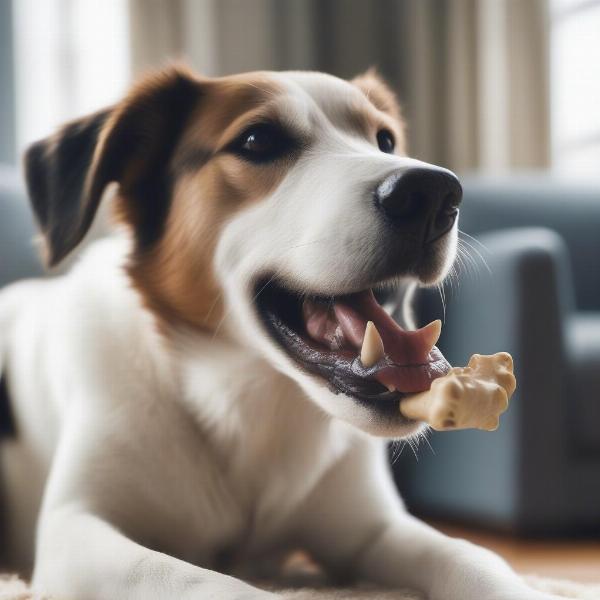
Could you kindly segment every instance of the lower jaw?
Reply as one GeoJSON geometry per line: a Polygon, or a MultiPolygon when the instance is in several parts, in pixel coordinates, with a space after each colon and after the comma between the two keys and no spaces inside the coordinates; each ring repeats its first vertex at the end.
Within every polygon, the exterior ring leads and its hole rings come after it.
{"type": "Polygon", "coordinates": [[[335,394],[341,394],[351,398],[360,405],[367,408],[386,420],[392,419],[400,424],[407,424],[412,422],[401,415],[398,405],[405,394],[397,391],[390,392],[379,382],[356,375],[352,371],[352,364],[358,369],[364,369],[357,358],[351,362],[346,360],[336,359],[335,355],[312,349],[312,357],[307,350],[307,346],[303,345],[300,336],[274,313],[268,312],[262,316],[265,324],[279,346],[303,347],[298,353],[298,357],[292,358],[302,370],[311,375],[322,378],[330,391],[335,394]]]}

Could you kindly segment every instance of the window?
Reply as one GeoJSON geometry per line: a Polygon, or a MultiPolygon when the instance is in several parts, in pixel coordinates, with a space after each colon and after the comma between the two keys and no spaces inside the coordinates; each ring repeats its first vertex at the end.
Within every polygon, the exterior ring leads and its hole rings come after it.
{"type": "Polygon", "coordinates": [[[553,166],[558,170],[582,174],[600,175],[600,0],[551,0],[551,93],[552,147],[553,166]]]}
{"type": "Polygon", "coordinates": [[[129,56],[127,0],[17,0],[13,5],[16,88],[16,128],[17,148],[19,153],[32,141],[48,134],[65,121],[101,108],[117,100],[127,87],[130,75],[129,56]]]}

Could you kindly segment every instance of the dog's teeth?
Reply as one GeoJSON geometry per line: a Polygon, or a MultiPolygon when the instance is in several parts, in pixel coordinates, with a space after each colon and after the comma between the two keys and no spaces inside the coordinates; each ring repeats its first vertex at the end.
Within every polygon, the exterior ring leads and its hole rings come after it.
{"type": "Polygon", "coordinates": [[[430,352],[433,347],[438,341],[441,333],[442,325],[441,320],[438,319],[431,322],[423,328],[423,332],[426,333],[426,337],[428,349],[427,351],[430,352]]]}
{"type": "Polygon", "coordinates": [[[391,385],[388,385],[387,388],[389,392],[395,392],[396,390],[395,386],[391,385]]]}
{"type": "Polygon", "coordinates": [[[377,329],[372,321],[368,321],[365,331],[363,342],[360,355],[360,360],[364,367],[369,368],[378,362],[385,354],[383,342],[377,329]]]}

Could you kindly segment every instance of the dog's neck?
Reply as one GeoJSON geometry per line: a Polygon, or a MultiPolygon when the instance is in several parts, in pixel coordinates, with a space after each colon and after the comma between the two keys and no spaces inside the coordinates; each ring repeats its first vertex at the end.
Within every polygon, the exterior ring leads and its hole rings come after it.
{"type": "Polygon", "coordinates": [[[301,495],[347,447],[351,439],[358,434],[353,428],[327,415],[314,404],[297,384],[247,348],[218,336],[197,335],[180,342],[177,352],[182,386],[181,393],[184,404],[210,442],[220,461],[230,473],[230,480],[246,482],[248,495],[257,496],[263,486],[279,500],[294,501],[289,495],[291,482],[303,482],[296,492],[301,495]],[[287,491],[272,489],[274,480],[288,487],[287,491]],[[273,470],[286,477],[274,476],[273,470]]]}
{"type": "Polygon", "coordinates": [[[331,419],[316,407],[294,381],[278,371],[254,351],[232,339],[216,335],[199,333],[192,336],[180,336],[174,345],[174,354],[178,367],[183,401],[201,427],[217,438],[220,444],[229,445],[250,436],[257,441],[263,437],[273,440],[274,428],[267,430],[267,425],[277,420],[277,432],[289,421],[300,418],[311,421],[311,429],[328,429],[331,419]],[[265,427],[258,427],[261,422],[265,427]]]}

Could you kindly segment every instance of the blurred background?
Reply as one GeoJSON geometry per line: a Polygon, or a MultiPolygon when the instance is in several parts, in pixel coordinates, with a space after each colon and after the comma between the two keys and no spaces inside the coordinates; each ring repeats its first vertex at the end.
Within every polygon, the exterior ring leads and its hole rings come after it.
{"type": "Polygon", "coordinates": [[[547,168],[584,174],[593,173],[600,163],[600,9],[593,0],[76,0],[0,0],[2,102],[0,110],[2,160],[12,162],[26,143],[51,131],[57,124],[115,101],[138,74],[174,58],[183,59],[208,76],[258,69],[317,69],[348,78],[374,64],[398,91],[408,117],[411,152],[420,158],[456,169],[496,171],[520,168],[547,168]]]}
{"type": "Polygon", "coordinates": [[[441,316],[445,323],[441,347],[453,364],[464,364],[472,353],[512,352],[520,385],[509,410],[495,433],[461,432],[430,435],[429,439],[391,446],[391,457],[399,484],[411,509],[454,531],[496,547],[508,557],[548,574],[600,578],[600,543],[573,540],[600,536],[600,175],[600,0],[0,0],[0,284],[40,271],[30,244],[32,227],[18,172],[19,157],[28,143],[51,132],[59,123],[115,102],[140,73],[174,59],[186,61],[207,76],[257,69],[317,69],[348,78],[374,65],[399,94],[408,124],[410,155],[454,169],[464,181],[465,199],[461,213],[461,247],[455,275],[438,289],[422,291],[417,300],[421,319],[441,316]],[[558,539],[562,542],[518,542],[506,535],[558,539]]]}

